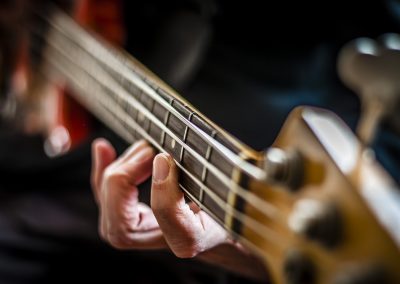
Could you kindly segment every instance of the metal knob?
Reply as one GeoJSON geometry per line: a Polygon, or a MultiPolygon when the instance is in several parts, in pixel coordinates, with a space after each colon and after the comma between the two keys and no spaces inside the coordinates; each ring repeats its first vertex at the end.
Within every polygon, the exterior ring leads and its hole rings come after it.
{"type": "Polygon", "coordinates": [[[303,180],[303,167],[302,158],[299,152],[295,150],[283,150],[278,148],[272,147],[267,150],[265,157],[264,167],[267,174],[267,182],[275,183],[286,186],[289,189],[293,191],[297,190],[300,186],[303,180]]]}
{"type": "Polygon", "coordinates": [[[343,228],[342,220],[339,210],[335,204],[326,204],[316,200],[310,199],[300,199],[295,205],[288,221],[290,228],[294,231],[303,235],[309,239],[315,241],[328,248],[333,248],[342,240],[343,228]]]}

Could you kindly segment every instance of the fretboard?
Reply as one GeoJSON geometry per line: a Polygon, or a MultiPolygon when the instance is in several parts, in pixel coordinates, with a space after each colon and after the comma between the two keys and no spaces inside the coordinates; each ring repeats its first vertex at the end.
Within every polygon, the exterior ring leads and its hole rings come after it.
{"type": "Polygon", "coordinates": [[[45,39],[47,47],[44,56],[46,74],[57,78],[62,77],[74,91],[74,97],[118,134],[128,142],[132,143],[139,139],[147,139],[158,151],[170,153],[180,169],[180,186],[187,196],[215,218],[221,224],[231,232],[240,234],[240,225],[245,221],[242,213],[249,179],[264,179],[265,172],[255,165],[251,151],[212,123],[181,98],[169,87],[137,61],[125,53],[96,38],[80,27],[70,17],[57,12],[49,21],[50,27],[45,39]]]}

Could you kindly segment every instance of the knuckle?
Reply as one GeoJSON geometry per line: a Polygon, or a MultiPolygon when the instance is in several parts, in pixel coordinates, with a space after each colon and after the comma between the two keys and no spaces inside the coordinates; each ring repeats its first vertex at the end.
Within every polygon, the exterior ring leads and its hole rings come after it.
{"type": "Polygon", "coordinates": [[[103,176],[103,180],[106,182],[108,182],[113,175],[114,174],[114,170],[110,167],[107,167],[104,171],[103,176]]]}
{"type": "Polygon", "coordinates": [[[107,167],[104,171],[103,175],[103,179],[107,181],[115,175],[115,169],[112,167],[107,167]]]}
{"type": "Polygon", "coordinates": [[[109,187],[110,186],[115,187],[113,186],[121,187],[125,187],[127,184],[127,179],[128,181],[126,174],[111,168],[109,168],[105,170],[104,175],[104,179],[105,185],[109,187]]]}

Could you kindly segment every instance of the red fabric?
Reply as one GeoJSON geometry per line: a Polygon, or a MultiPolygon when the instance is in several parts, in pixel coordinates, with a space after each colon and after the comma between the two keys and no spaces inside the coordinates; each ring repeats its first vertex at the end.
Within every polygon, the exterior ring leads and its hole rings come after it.
{"type": "MultiPolygon", "coordinates": [[[[75,20],[84,27],[97,33],[111,43],[118,46],[123,45],[125,38],[125,30],[123,25],[122,10],[122,2],[119,0],[82,0],[77,2],[74,14],[75,20]]],[[[71,139],[71,148],[73,148],[81,143],[87,138],[91,131],[92,121],[91,115],[68,94],[69,90],[64,88],[59,88],[59,97],[57,100],[57,111],[55,127],[63,126],[67,131],[71,139]]]]}

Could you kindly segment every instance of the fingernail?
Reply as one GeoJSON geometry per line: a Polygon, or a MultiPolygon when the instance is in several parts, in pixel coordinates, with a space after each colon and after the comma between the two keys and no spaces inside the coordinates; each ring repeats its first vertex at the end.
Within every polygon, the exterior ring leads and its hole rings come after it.
{"type": "Polygon", "coordinates": [[[157,183],[163,181],[168,177],[170,168],[168,158],[163,154],[159,154],[161,155],[157,155],[153,163],[153,181],[157,183]]]}
{"type": "Polygon", "coordinates": [[[132,156],[132,157],[129,161],[129,163],[139,163],[143,162],[147,160],[153,155],[154,151],[151,147],[146,147],[142,149],[139,152],[132,156]]]}

